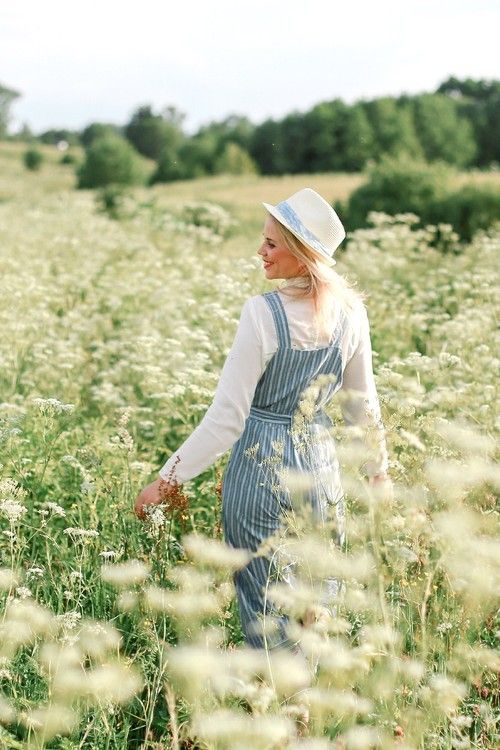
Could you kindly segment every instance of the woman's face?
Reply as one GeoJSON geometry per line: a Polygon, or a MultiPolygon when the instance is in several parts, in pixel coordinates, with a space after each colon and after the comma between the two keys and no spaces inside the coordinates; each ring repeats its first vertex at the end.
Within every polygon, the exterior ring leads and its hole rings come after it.
{"type": "Polygon", "coordinates": [[[269,279],[286,279],[302,275],[305,271],[305,267],[291,252],[283,243],[278,234],[276,228],[276,222],[273,217],[269,216],[265,223],[263,233],[264,240],[258,251],[263,260],[265,276],[269,279]]]}

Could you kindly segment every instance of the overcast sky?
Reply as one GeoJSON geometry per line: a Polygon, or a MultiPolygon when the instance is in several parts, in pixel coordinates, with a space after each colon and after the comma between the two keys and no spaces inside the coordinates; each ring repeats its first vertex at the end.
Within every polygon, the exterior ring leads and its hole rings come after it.
{"type": "Polygon", "coordinates": [[[280,117],[293,110],[305,110],[320,101],[341,97],[347,102],[384,95],[433,91],[446,77],[500,78],[499,30],[500,4],[497,0],[365,0],[251,0],[142,0],[133,4],[123,0],[0,0],[0,83],[22,92],[12,109],[12,130],[26,121],[36,133],[51,127],[80,128],[95,120],[124,124],[139,105],[150,104],[157,110],[171,104],[187,114],[185,126],[190,131],[212,120],[219,120],[232,113],[248,115],[256,124],[269,116],[280,117]]]}

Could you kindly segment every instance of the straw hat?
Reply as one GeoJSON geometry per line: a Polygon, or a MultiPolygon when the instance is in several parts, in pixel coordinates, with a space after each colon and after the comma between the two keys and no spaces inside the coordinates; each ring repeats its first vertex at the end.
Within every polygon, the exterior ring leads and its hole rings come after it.
{"type": "Polygon", "coordinates": [[[316,192],[310,188],[304,188],[275,206],[266,203],[262,203],[267,211],[296,237],[328,264],[333,265],[337,262],[331,257],[346,235],[345,230],[335,210],[316,192]]]}

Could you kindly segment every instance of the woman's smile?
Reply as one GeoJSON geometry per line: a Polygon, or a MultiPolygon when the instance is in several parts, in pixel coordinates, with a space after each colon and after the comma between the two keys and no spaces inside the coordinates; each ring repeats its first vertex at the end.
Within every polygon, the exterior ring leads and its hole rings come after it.
{"type": "Polygon", "coordinates": [[[277,232],[275,221],[270,215],[265,223],[263,234],[264,239],[257,253],[262,257],[264,271],[272,274],[272,278],[280,278],[284,279],[299,275],[302,269],[301,263],[299,261],[282,242],[277,232]]]}

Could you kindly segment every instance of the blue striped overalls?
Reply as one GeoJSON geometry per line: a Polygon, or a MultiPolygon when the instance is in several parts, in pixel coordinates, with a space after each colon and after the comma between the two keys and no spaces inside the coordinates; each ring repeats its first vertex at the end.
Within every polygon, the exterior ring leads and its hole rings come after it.
{"type": "MultiPolygon", "coordinates": [[[[341,311],[328,346],[313,350],[292,349],[286,315],[278,291],[271,291],[263,295],[271,310],[276,328],[278,345],[257,385],[243,433],[235,444],[225,471],[222,488],[222,514],[225,539],[229,545],[255,552],[264,540],[276,533],[283,523],[283,511],[290,510],[290,497],[279,484],[275,470],[277,456],[280,468],[287,467],[299,472],[309,472],[313,482],[308,497],[320,522],[328,519],[330,510],[334,508],[338,532],[337,543],[343,544],[345,539],[344,522],[344,500],[333,438],[327,432],[332,423],[323,409],[342,384],[342,361],[340,343],[346,320],[345,312],[341,311]],[[319,393],[315,403],[315,411],[308,425],[309,434],[313,439],[309,450],[298,449],[291,435],[292,416],[298,407],[303,392],[319,375],[335,375],[319,393]]],[[[261,616],[272,617],[272,608],[265,594],[266,585],[279,577],[271,557],[255,556],[248,565],[234,575],[242,626],[247,644],[257,648],[270,644],[269,638],[263,636],[261,616]]],[[[285,645],[282,626],[280,640],[271,646],[285,645]]]]}

